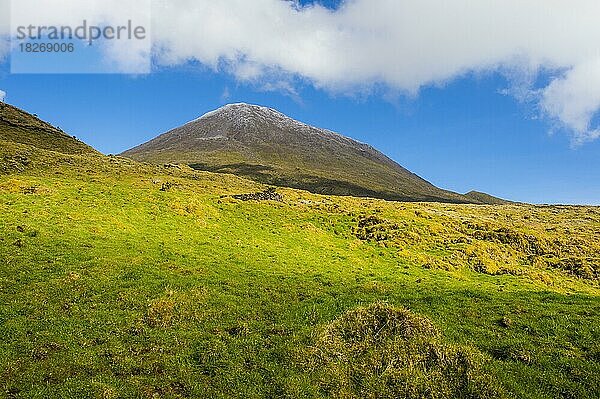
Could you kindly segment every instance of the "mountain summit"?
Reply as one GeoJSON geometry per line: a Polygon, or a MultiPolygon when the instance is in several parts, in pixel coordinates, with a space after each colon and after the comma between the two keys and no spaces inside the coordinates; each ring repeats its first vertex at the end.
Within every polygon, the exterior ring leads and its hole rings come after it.
{"type": "Polygon", "coordinates": [[[463,203],[483,203],[478,198],[468,197],[438,188],[404,168],[372,147],[331,131],[314,127],[295,120],[273,109],[261,106],[238,103],[222,107],[122,154],[135,160],[158,163],[185,163],[195,168],[214,172],[231,173],[246,177],[265,183],[302,189],[321,194],[346,195],[408,201],[429,201],[463,203]]]}

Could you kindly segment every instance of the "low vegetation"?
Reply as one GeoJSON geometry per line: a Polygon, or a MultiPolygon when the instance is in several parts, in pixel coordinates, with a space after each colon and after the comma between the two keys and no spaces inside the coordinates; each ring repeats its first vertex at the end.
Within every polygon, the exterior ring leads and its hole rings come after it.
{"type": "Polygon", "coordinates": [[[263,185],[230,175],[202,172],[178,165],[155,166],[91,153],[69,155],[0,140],[0,336],[0,397],[96,398],[325,398],[471,398],[506,397],[533,398],[597,398],[600,394],[600,295],[599,279],[600,209],[591,207],[509,205],[487,206],[389,202],[378,200],[322,196],[291,189],[276,189],[277,198],[263,185]]]}
{"type": "Polygon", "coordinates": [[[331,397],[350,398],[503,398],[502,388],[482,369],[486,361],[481,354],[468,347],[449,345],[443,342],[438,331],[428,319],[414,314],[408,310],[377,302],[370,306],[351,309],[326,326],[318,338],[314,349],[315,367],[321,379],[320,385],[324,394],[331,397]]]}

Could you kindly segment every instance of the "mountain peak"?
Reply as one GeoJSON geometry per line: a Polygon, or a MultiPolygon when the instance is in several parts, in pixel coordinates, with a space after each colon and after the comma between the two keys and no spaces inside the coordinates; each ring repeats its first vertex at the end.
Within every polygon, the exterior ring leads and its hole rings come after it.
{"type": "Polygon", "coordinates": [[[230,103],[232,104],[227,104],[215,110],[208,112],[191,122],[216,116],[224,116],[235,115],[239,116],[257,114],[268,114],[274,116],[283,117],[287,117],[275,109],[258,105],[245,103],[230,103]]]}
{"type": "Polygon", "coordinates": [[[137,160],[162,163],[186,163],[198,169],[236,174],[269,184],[287,186],[324,194],[363,196],[397,200],[459,202],[481,202],[458,194],[437,188],[370,146],[329,130],[314,127],[291,118],[272,108],[244,103],[233,103],[209,112],[194,120],[164,134],[123,154],[137,160]]]}
{"type": "Polygon", "coordinates": [[[343,145],[357,147],[362,151],[375,150],[369,145],[352,139],[330,130],[315,127],[292,118],[273,108],[259,105],[244,103],[232,103],[206,113],[182,126],[180,129],[191,129],[200,125],[202,129],[195,129],[196,136],[204,131],[204,136],[212,138],[235,138],[241,134],[250,137],[278,143],[287,144],[289,139],[300,140],[306,144],[316,140],[333,141],[343,145]],[[207,126],[210,127],[210,132],[206,131],[207,126]],[[275,131],[278,135],[272,136],[275,131]]]}

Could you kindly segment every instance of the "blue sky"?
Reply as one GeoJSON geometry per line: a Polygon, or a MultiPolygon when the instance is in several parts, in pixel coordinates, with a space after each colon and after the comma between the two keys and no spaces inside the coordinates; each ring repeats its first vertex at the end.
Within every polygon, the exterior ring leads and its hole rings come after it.
{"type": "MultiPolygon", "coordinates": [[[[582,144],[574,145],[573,133],[566,124],[576,125],[578,121],[565,114],[561,125],[541,109],[539,101],[522,101],[502,90],[515,87],[515,81],[499,70],[450,74],[439,82],[420,84],[419,90],[406,95],[410,89],[390,78],[388,83],[369,84],[367,90],[333,87],[321,75],[306,73],[262,74],[258,77],[247,78],[230,66],[213,68],[201,60],[179,62],[172,66],[157,66],[150,75],[55,75],[11,74],[8,58],[0,66],[0,89],[7,93],[6,101],[41,117],[106,153],[118,153],[227,103],[245,102],[269,106],[304,122],[336,131],[374,146],[404,166],[440,187],[460,192],[477,190],[513,200],[536,203],[565,203],[600,204],[600,140],[587,140],[582,144]]],[[[538,74],[534,86],[529,87],[529,91],[546,87],[555,77],[551,71],[547,76],[538,74]]],[[[599,121],[597,112],[589,123],[593,126],[599,121]]],[[[327,2],[334,9],[337,2],[327,2]]]]}
{"type": "Polygon", "coordinates": [[[4,72],[0,78],[0,86],[8,93],[7,102],[27,110],[75,135],[105,153],[118,153],[229,102],[248,102],[274,107],[290,116],[305,122],[337,131],[376,147],[404,166],[439,186],[461,192],[477,189],[507,198],[526,202],[600,203],[600,144],[596,141],[573,149],[565,132],[549,133],[549,123],[532,118],[536,111],[497,91],[506,86],[506,82],[498,76],[459,79],[445,87],[426,89],[415,99],[400,98],[391,101],[376,95],[361,98],[332,95],[306,86],[299,93],[299,100],[279,92],[265,92],[250,85],[237,83],[235,79],[228,76],[194,68],[179,68],[139,77],[127,75],[11,75],[4,72]],[[227,90],[229,97],[222,97],[227,90]]]}

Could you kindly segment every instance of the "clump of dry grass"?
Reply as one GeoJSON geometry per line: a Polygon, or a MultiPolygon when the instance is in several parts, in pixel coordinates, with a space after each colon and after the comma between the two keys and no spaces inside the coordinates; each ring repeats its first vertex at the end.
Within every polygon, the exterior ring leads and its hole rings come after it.
{"type": "Polygon", "coordinates": [[[167,298],[161,298],[151,302],[148,307],[146,318],[146,323],[151,327],[160,327],[165,328],[171,326],[174,321],[176,315],[175,310],[175,301],[171,299],[167,298]]]}
{"type": "Polygon", "coordinates": [[[329,324],[319,335],[312,354],[314,371],[320,375],[320,387],[325,395],[338,398],[493,398],[502,397],[501,390],[490,376],[483,371],[483,356],[472,349],[442,343],[440,334],[431,321],[408,310],[379,302],[366,307],[361,307],[350,310],[329,324]]]}

